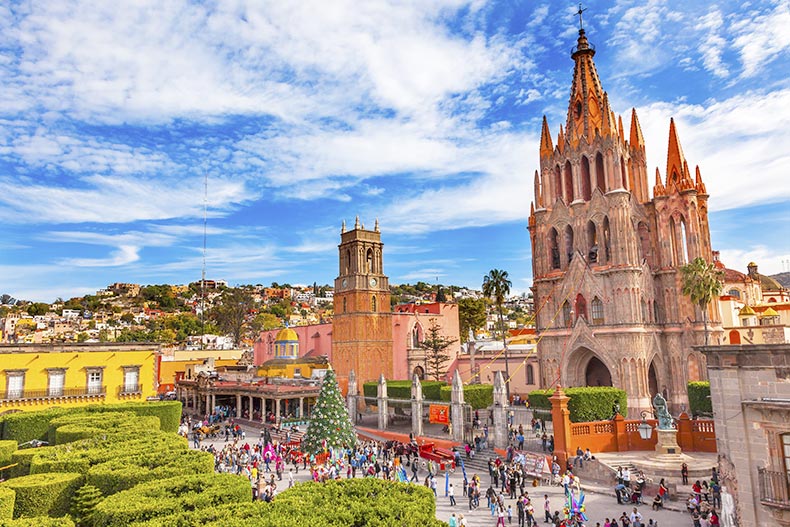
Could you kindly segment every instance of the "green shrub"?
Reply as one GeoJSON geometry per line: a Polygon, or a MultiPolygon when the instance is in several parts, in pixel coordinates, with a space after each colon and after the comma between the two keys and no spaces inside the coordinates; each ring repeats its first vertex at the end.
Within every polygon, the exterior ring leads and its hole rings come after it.
{"type": "Polygon", "coordinates": [[[13,520],[0,520],[0,527],[75,527],[74,522],[68,517],[55,518],[39,517],[34,518],[21,518],[13,520]]]}
{"type": "MultiPolygon", "coordinates": [[[[568,406],[570,413],[570,421],[575,422],[583,422],[612,419],[614,402],[619,403],[621,415],[627,415],[627,396],[625,391],[614,387],[578,387],[564,389],[565,395],[569,397],[568,406]]],[[[530,391],[529,398],[530,407],[540,409],[551,409],[551,404],[548,399],[553,393],[553,389],[530,391]]]]}
{"type": "Polygon", "coordinates": [[[63,516],[69,512],[70,503],[75,492],[82,485],[83,475],[76,473],[59,473],[55,474],[40,474],[25,476],[8,480],[0,485],[14,490],[16,494],[14,509],[14,517],[63,516]]]}
{"type": "Polygon", "coordinates": [[[47,434],[50,421],[54,418],[70,412],[71,410],[60,408],[52,408],[52,409],[24,412],[20,412],[6,415],[2,417],[2,439],[9,440],[15,440],[20,444],[28,442],[35,439],[40,440],[48,440],[47,434]]]}
{"type": "Polygon", "coordinates": [[[71,515],[79,525],[90,525],[89,519],[93,512],[96,506],[103,498],[101,491],[94,486],[87,484],[81,487],[76,491],[71,503],[71,515]]]}
{"type": "MultiPolygon", "coordinates": [[[[493,403],[493,385],[487,384],[470,384],[463,386],[464,398],[464,402],[471,405],[475,409],[489,408],[493,403]]],[[[443,386],[441,389],[441,400],[446,401],[451,401],[452,393],[452,386],[443,386]]]]}
{"type": "Polygon", "coordinates": [[[364,478],[329,482],[322,484],[312,482],[298,485],[279,494],[273,503],[240,503],[183,512],[139,523],[132,523],[132,527],[176,527],[197,525],[205,527],[300,527],[306,525],[318,527],[336,527],[359,526],[382,527],[398,526],[411,527],[446,527],[447,524],[436,519],[435,500],[431,491],[423,486],[398,483],[383,480],[364,478]]]}
{"type": "Polygon", "coordinates": [[[4,466],[10,463],[13,453],[18,449],[18,443],[14,440],[0,440],[0,466],[4,466]]]}
{"type": "Polygon", "coordinates": [[[182,476],[143,483],[125,491],[109,496],[96,506],[92,520],[96,527],[125,527],[131,523],[176,513],[186,510],[200,509],[227,503],[251,501],[251,484],[245,477],[229,474],[199,474],[191,476],[182,476]]]}
{"type": "MultiPolygon", "coordinates": [[[[411,399],[411,394],[412,380],[394,380],[392,381],[387,381],[387,390],[388,398],[397,399],[411,399]]],[[[447,384],[440,381],[422,381],[423,399],[429,401],[440,401],[440,389],[447,384]]],[[[368,382],[363,384],[363,392],[366,397],[376,398],[378,395],[378,382],[368,382]]]]}
{"type": "Polygon", "coordinates": [[[88,471],[88,483],[95,486],[106,496],[131,488],[140,483],[181,475],[210,474],[214,472],[214,458],[211,453],[185,449],[183,450],[165,452],[161,450],[134,455],[115,458],[110,461],[93,466],[88,471]]]}
{"type": "Polygon", "coordinates": [[[687,388],[690,409],[692,416],[697,416],[701,415],[710,416],[713,414],[712,404],[710,396],[710,382],[706,381],[693,381],[688,383],[687,388]]]}
{"type": "Polygon", "coordinates": [[[122,411],[123,412],[131,412],[140,417],[150,416],[154,416],[159,418],[161,430],[167,432],[177,432],[181,420],[182,412],[182,403],[179,401],[156,401],[154,402],[137,402],[119,403],[100,405],[93,405],[85,407],[86,412],[97,412],[101,413],[122,411]]]}
{"type": "Polygon", "coordinates": [[[139,418],[133,412],[117,412],[98,415],[95,412],[91,413],[85,412],[80,409],[78,411],[59,417],[52,419],[49,424],[48,433],[48,440],[50,445],[57,444],[57,429],[66,425],[81,425],[98,427],[104,430],[121,428],[126,427],[132,428],[139,418]]]}
{"type": "Polygon", "coordinates": [[[0,520],[11,519],[13,517],[15,498],[15,493],[13,489],[4,487],[0,487],[0,520]]]}
{"type": "Polygon", "coordinates": [[[10,463],[17,465],[9,469],[9,477],[25,476],[29,474],[31,462],[34,457],[43,453],[50,451],[53,447],[46,446],[42,447],[34,448],[29,448],[15,451],[12,455],[10,463]]]}

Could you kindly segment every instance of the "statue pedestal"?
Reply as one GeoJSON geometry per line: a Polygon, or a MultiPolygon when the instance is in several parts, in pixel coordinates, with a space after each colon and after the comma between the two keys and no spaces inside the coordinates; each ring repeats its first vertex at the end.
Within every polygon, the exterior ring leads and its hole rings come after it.
{"type": "Polygon", "coordinates": [[[657,429],[658,438],[655,450],[657,455],[678,455],[682,453],[682,451],[677,442],[677,430],[674,429],[668,430],[657,429]]]}

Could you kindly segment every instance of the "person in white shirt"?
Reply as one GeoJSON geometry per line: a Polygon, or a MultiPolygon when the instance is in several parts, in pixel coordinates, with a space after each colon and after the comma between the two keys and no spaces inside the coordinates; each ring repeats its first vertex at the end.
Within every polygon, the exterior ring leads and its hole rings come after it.
{"type": "Polygon", "coordinates": [[[631,514],[630,515],[631,526],[634,527],[642,527],[642,516],[640,512],[639,512],[637,508],[633,508],[633,510],[631,514]]]}

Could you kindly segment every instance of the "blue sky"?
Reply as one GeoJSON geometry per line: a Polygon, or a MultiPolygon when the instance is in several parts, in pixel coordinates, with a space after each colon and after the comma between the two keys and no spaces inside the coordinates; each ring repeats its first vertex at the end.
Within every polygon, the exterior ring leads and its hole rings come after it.
{"type": "MultiPolygon", "coordinates": [[[[352,224],[357,213],[369,229],[379,217],[385,247],[385,270],[393,283],[428,281],[480,287],[483,276],[494,267],[509,271],[515,291],[526,291],[532,280],[527,224],[542,115],[547,115],[553,136],[564,122],[573,64],[569,56],[578,29],[574,3],[522,1],[306,1],[126,2],[44,1],[0,5],[0,290],[19,298],[45,301],[92,292],[113,282],[185,283],[201,277],[204,177],[208,176],[208,277],[236,283],[330,283],[337,274],[337,247],[342,219],[352,224]]],[[[669,117],[674,116],[689,166],[699,165],[710,195],[713,244],[729,267],[744,270],[748,260],[758,261],[762,273],[776,273],[790,265],[790,185],[787,180],[790,152],[790,9],[789,1],[588,2],[584,25],[597,50],[596,65],[613,109],[627,122],[635,106],[646,138],[649,172],[665,167],[669,117]]]]}

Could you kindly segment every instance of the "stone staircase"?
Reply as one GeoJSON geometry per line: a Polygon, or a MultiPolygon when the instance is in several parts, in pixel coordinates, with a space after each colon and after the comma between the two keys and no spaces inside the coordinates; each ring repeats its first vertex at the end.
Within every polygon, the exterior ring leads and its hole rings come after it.
{"type": "MultiPolygon", "coordinates": [[[[473,474],[479,475],[483,481],[488,481],[482,477],[488,475],[488,463],[490,459],[498,457],[498,454],[491,448],[486,448],[476,453],[472,459],[467,459],[464,452],[461,455],[467,475],[470,479],[473,474]]],[[[460,470],[459,466],[456,470],[460,470]]]]}

